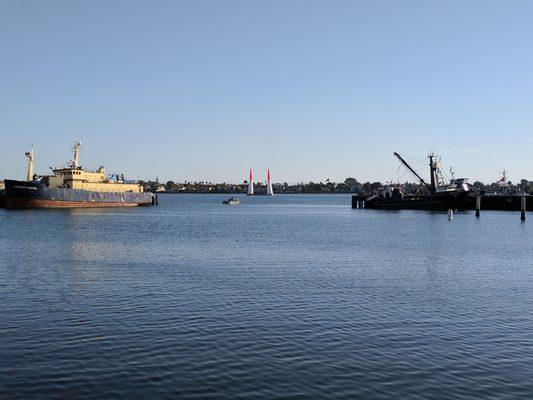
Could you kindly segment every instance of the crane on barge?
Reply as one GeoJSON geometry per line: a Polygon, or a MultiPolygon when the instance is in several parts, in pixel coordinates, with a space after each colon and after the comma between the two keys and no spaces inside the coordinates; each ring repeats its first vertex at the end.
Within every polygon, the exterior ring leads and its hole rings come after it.
{"type": "Polygon", "coordinates": [[[447,184],[440,169],[440,164],[436,159],[435,155],[431,153],[428,157],[430,170],[430,183],[427,183],[405,160],[399,153],[394,152],[394,156],[411,172],[428,191],[426,194],[408,194],[404,195],[399,187],[388,187],[378,193],[367,198],[366,203],[366,208],[387,209],[416,209],[437,210],[460,209],[464,207],[465,200],[470,195],[466,178],[454,179],[447,184]]]}

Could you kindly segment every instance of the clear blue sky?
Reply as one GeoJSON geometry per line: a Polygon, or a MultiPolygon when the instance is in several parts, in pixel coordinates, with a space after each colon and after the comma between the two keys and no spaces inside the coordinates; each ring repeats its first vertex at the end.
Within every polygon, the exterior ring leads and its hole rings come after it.
{"type": "Polygon", "coordinates": [[[78,138],[83,144],[83,164],[96,168],[101,162],[111,170],[133,177],[182,180],[242,181],[252,166],[261,179],[270,166],[275,181],[342,180],[350,175],[361,180],[387,180],[397,177],[392,153],[396,151],[421,160],[431,149],[441,155],[460,175],[493,182],[504,167],[510,171],[511,180],[533,179],[533,1],[354,1],[254,1],[66,1],[0,1],[0,177],[24,177],[25,167],[24,153],[32,142],[36,147],[37,170],[41,172],[67,159],[72,142],[78,138]]]}

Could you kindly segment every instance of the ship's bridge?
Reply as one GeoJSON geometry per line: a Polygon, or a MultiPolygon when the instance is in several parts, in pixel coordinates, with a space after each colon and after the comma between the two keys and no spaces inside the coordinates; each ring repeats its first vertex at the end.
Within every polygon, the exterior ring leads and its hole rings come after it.
{"type": "Polygon", "coordinates": [[[97,171],[86,171],[81,167],[69,167],[63,168],[53,169],[54,175],[49,177],[49,187],[60,187],[92,191],[111,192],[143,192],[142,186],[136,183],[125,183],[112,181],[108,178],[104,167],[100,167],[97,171]]]}

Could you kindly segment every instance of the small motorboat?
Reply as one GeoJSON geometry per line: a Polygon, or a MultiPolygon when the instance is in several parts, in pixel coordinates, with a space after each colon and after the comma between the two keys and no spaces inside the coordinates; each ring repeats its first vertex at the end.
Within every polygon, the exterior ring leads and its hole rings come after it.
{"type": "Polygon", "coordinates": [[[232,197],[228,199],[223,201],[223,204],[232,205],[238,205],[240,204],[240,200],[239,199],[235,197],[232,197]]]}

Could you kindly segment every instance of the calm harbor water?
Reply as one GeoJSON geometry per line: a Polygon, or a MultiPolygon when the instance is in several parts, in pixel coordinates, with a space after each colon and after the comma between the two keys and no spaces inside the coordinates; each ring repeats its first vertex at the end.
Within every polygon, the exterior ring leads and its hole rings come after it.
{"type": "Polygon", "coordinates": [[[225,195],[161,195],[159,207],[115,210],[0,211],[0,399],[175,399],[179,398],[246,399],[509,399],[533,399],[533,214],[522,224],[517,213],[484,212],[477,221],[473,213],[457,214],[451,223],[444,214],[411,211],[391,212],[350,209],[349,195],[296,195],[242,198],[239,206],[222,206],[225,195]]]}

